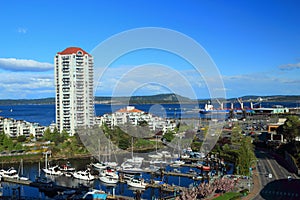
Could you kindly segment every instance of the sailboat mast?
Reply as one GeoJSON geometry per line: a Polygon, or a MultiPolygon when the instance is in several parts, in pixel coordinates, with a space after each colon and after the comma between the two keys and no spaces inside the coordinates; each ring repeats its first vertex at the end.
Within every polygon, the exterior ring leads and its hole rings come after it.
{"type": "Polygon", "coordinates": [[[132,139],[132,160],[134,158],[133,153],[133,136],[132,139]]]}
{"type": "Polygon", "coordinates": [[[21,175],[23,175],[23,159],[21,159],[21,175]]]}
{"type": "Polygon", "coordinates": [[[108,149],[108,158],[110,162],[111,160],[111,140],[109,136],[108,149]]]}
{"type": "Polygon", "coordinates": [[[45,169],[47,169],[47,164],[48,160],[47,162],[48,156],[48,152],[45,152],[45,169]]]}
{"type": "Polygon", "coordinates": [[[98,160],[100,163],[100,157],[101,159],[100,154],[101,156],[100,148],[100,144],[101,146],[100,142],[100,138],[98,141],[99,145],[98,143],[98,157],[99,155],[98,160]]]}
{"type": "Polygon", "coordinates": [[[38,170],[39,168],[38,173],[39,171],[39,178],[41,175],[41,171],[40,167],[41,169],[40,162],[39,160],[38,170]]]}

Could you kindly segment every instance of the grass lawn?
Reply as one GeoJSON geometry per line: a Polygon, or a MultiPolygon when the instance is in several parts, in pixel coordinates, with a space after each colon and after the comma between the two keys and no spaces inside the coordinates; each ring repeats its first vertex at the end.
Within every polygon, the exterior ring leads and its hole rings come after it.
{"type": "Polygon", "coordinates": [[[226,193],[216,198],[213,199],[216,200],[226,200],[237,199],[241,199],[238,197],[241,197],[241,194],[239,193],[233,192],[229,192],[227,193],[226,193]]]}

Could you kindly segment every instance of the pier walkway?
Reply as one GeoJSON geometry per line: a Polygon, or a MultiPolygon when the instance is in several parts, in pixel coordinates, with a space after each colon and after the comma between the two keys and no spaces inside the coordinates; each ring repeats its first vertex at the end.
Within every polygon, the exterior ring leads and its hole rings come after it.
{"type": "Polygon", "coordinates": [[[32,184],[32,181],[28,180],[24,180],[11,178],[2,177],[2,181],[5,182],[14,183],[24,185],[28,185],[28,186],[32,184]]]}

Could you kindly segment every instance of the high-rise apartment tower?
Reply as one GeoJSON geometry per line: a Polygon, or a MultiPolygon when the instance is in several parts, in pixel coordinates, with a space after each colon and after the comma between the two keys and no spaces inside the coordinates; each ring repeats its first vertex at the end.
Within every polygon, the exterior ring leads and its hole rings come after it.
{"type": "Polygon", "coordinates": [[[55,57],[54,63],[55,67],[55,82],[56,96],[55,100],[56,108],[56,123],[59,131],[66,130],[70,135],[74,135],[76,128],[83,127],[90,127],[94,125],[94,111],[93,78],[93,57],[85,51],[77,47],[70,47],[60,52],[58,52],[55,57]]]}

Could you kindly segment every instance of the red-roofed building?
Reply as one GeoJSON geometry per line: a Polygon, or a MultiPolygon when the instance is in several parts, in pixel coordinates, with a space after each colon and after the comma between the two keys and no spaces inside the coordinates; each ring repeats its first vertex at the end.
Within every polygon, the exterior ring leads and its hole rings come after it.
{"type": "Polygon", "coordinates": [[[87,52],[82,49],[78,47],[69,47],[67,48],[61,52],[59,52],[56,54],[62,55],[77,54],[83,55],[87,55],[91,56],[91,55],[87,53],[87,52]]]}
{"type": "Polygon", "coordinates": [[[93,65],[93,57],[81,48],[77,47],[69,47],[64,50],[56,54],[54,63],[55,67],[55,77],[56,99],[56,121],[57,127],[60,132],[66,130],[70,135],[74,135],[76,128],[83,127],[90,127],[94,125],[94,100],[93,65]]]}
{"type": "Polygon", "coordinates": [[[150,113],[145,112],[135,108],[134,106],[127,106],[127,107],[120,109],[115,112],[111,114],[105,114],[101,117],[99,117],[96,119],[99,125],[101,125],[105,124],[111,128],[115,126],[122,125],[128,123],[135,126],[142,124],[147,124],[150,130],[152,130],[156,132],[158,131],[167,132],[168,130],[172,130],[176,127],[176,123],[172,120],[163,118],[156,116],[154,116],[150,113]]]}
{"type": "Polygon", "coordinates": [[[137,109],[133,106],[128,106],[126,107],[121,109],[115,112],[118,113],[118,112],[121,113],[145,113],[142,111],[137,109]]]}

